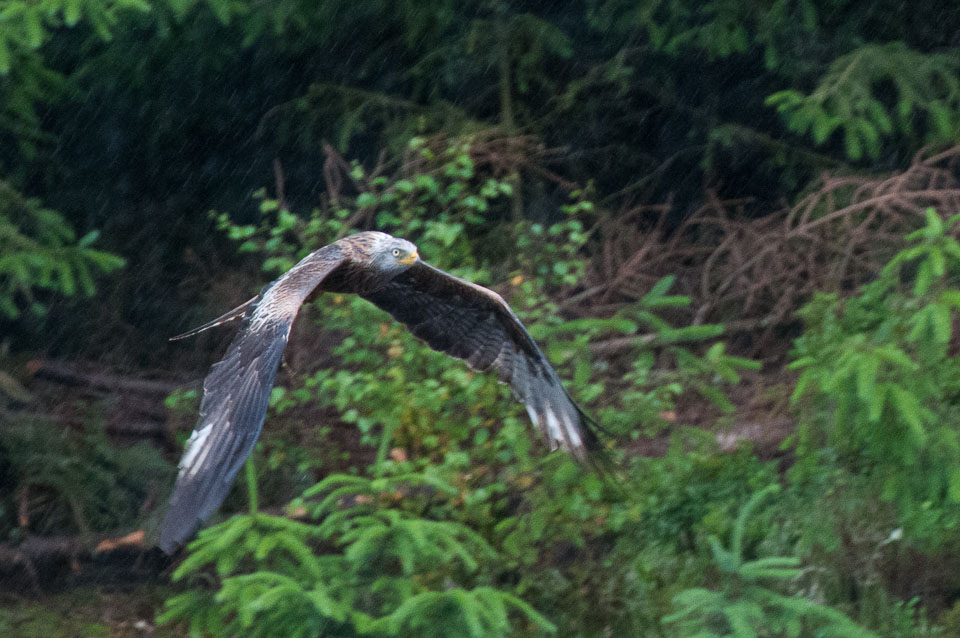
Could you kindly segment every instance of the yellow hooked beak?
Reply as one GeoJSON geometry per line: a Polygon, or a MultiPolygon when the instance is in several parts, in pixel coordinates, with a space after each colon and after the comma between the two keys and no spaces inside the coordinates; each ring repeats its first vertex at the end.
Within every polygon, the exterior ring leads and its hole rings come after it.
{"type": "Polygon", "coordinates": [[[411,265],[415,263],[419,258],[418,251],[414,250],[411,254],[406,257],[397,260],[397,262],[406,265],[411,265]]]}

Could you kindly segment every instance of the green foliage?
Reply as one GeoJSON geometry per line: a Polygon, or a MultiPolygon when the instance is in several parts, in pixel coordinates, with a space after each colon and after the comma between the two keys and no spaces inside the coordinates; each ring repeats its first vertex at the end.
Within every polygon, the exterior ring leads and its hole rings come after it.
{"type": "Polygon", "coordinates": [[[694,428],[673,434],[667,454],[660,458],[636,458],[632,472],[638,502],[643,503],[643,532],[646,542],[673,547],[675,552],[693,551],[699,545],[697,539],[730,534],[740,506],[755,492],[776,479],[774,467],[758,461],[749,451],[742,451],[729,455],[718,455],[709,434],[694,428]]]}
{"type": "Polygon", "coordinates": [[[766,98],[766,105],[775,106],[785,119],[790,130],[799,134],[810,134],[816,145],[825,144],[836,130],[842,130],[846,157],[855,161],[867,157],[876,160],[883,147],[883,139],[898,133],[908,138],[918,137],[923,144],[952,143],[960,134],[960,60],[955,54],[926,54],[910,49],[900,41],[883,45],[868,44],[834,60],[814,91],[807,95],[793,88],[778,92],[766,98]]]}
{"type": "MultiPolygon", "coordinates": [[[[584,270],[582,249],[588,238],[580,219],[593,213],[593,203],[574,197],[564,209],[567,218],[550,225],[523,222],[485,233],[484,222],[512,192],[509,182],[476,174],[469,138],[439,148],[414,137],[408,149],[421,157],[416,173],[369,179],[360,164],[354,164],[350,176],[361,191],[352,197],[343,196],[303,220],[260,192],[263,226],[232,224],[226,215],[218,215],[219,226],[246,251],[265,252],[264,270],[281,273],[307,253],[348,232],[350,222],[373,217],[377,228],[414,240],[427,260],[469,280],[488,285],[507,279],[510,285],[499,288],[553,362],[572,379],[572,393],[586,405],[607,395],[609,386],[621,391],[619,400],[600,403],[598,417],[611,431],[638,436],[642,426],[652,431],[665,424],[664,416],[680,397],[697,392],[728,413],[733,407],[720,388],[738,382],[740,370],[757,368],[759,363],[726,354],[724,343],[714,343],[701,357],[694,348],[723,333],[722,326],[710,325],[675,328],[659,314],[691,303],[688,297],[668,294],[675,278],[666,277],[638,302],[608,319],[591,318],[564,320],[550,294],[577,284],[584,270]],[[608,338],[626,339],[623,349],[641,352],[619,383],[605,377],[605,364],[590,351],[590,343],[608,338]],[[654,370],[656,349],[662,353],[654,370]]],[[[334,351],[344,365],[318,371],[305,379],[303,388],[275,391],[274,404],[283,408],[312,403],[335,408],[345,422],[356,424],[366,443],[378,446],[378,465],[392,466],[386,455],[393,446],[414,452],[416,466],[442,459],[459,448],[461,453],[480,443],[497,464],[518,462],[530,453],[520,408],[492,375],[477,375],[426,347],[381,311],[356,297],[334,295],[321,299],[317,309],[326,330],[345,330],[345,339],[334,351]]],[[[453,455],[449,461],[465,465],[465,457],[453,455]]]]}
{"type": "MultiPolygon", "coordinates": [[[[294,408],[326,408],[357,428],[374,461],[365,468],[348,456],[310,464],[353,464],[350,475],[334,474],[292,505],[300,522],[251,513],[203,532],[177,576],[208,574],[213,588],[194,586],[171,601],[163,619],[216,635],[284,635],[296,627],[306,635],[501,635],[555,627],[559,635],[744,636],[934,636],[921,609],[896,601],[881,584],[877,558],[853,554],[870,566],[852,575],[836,557],[844,545],[829,541],[859,519],[885,533],[865,550],[878,556],[894,539],[876,485],[891,477],[910,478],[893,504],[904,506],[903,529],[911,541],[933,538],[950,528],[950,502],[934,492],[949,493],[951,448],[930,414],[934,393],[918,400],[922,430],[913,459],[898,457],[913,427],[898,384],[910,392],[933,392],[931,383],[953,388],[953,373],[943,374],[950,334],[929,304],[949,306],[957,295],[947,283],[960,250],[940,219],[930,211],[927,228],[910,236],[911,245],[858,298],[817,300],[805,310],[809,329],[796,345],[803,372],[794,398],[803,415],[795,466],[789,471],[780,509],[762,520],[753,513],[782,473],[745,450],[718,455],[714,432],[677,429],[665,457],[632,459],[618,471],[616,487],[579,467],[563,454],[541,455],[519,408],[492,375],[476,374],[425,347],[376,308],[354,297],[327,294],[314,310],[325,329],[342,333],[337,365],[315,371],[273,394],[274,423],[294,408]],[[856,361],[865,351],[878,360],[874,384],[885,393],[879,423],[856,424],[871,413],[860,393],[871,378],[856,361]],[[934,477],[913,477],[916,462],[935,468],[934,477]],[[854,579],[861,599],[842,593],[844,579],[854,579]],[[830,605],[857,611],[860,626],[830,605]],[[927,492],[909,492],[924,481],[934,486],[927,492]],[[798,552],[815,566],[801,571],[798,552]],[[895,378],[902,367],[911,378],[895,378]]],[[[592,214],[592,204],[574,198],[565,217],[553,224],[511,223],[509,233],[485,233],[484,217],[499,208],[509,184],[477,173],[468,140],[437,147],[417,138],[410,144],[420,163],[396,176],[371,176],[357,163],[349,171],[357,188],[301,218],[261,192],[262,225],[237,225],[221,214],[218,224],[245,251],[264,253],[267,271],[283,271],[305,253],[366,222],[415,240],[428,260],[499,289],[527,322],[578,397],[618,433],[650,433],[681,398],[696,392],[729,410],[721,389],[758,364],[728,355],[723,344],[705,345],[722,332],[718,325],[676,329],[660,313],[690,302],[670,293],[673,278],[662,279],[639,303],[605,319],[564,320],[552,295],[577,281],[584,267],[580,252],[588,237],[579,220],[592,214]],[[609,339],[638,354],[630,372],[615,380],[590,346],[609,339]]]]}
{"type": "MultiPolygon", "coordinates": [[[[325,295],[314,310],[325,330],[343,332],[343,342],[333,349],[339,364],[306,375],[295,387],[275,389],[271,403],[279,418],[292,408],[332,408],[341,421],[356,425],[363,443],[376,451],[371,466],[358,471],[377,478],[339,477],[323,482],[332,491],[317,509],[306,508],[319,521],[310,548],[315,556],[326,556],[322,547],[338,538],[347,562],[381,550],[380,564],[394,565],[408,596],[425,595],[416,605],[394,595],[385,612],[390,631],[409,631],[412,623],[427,623],[419,631],[453,632],[461,621],[425,604],[453,604],[405,581],[434,582],[416,575],[429,564],[452,560],[476,578],[488,574],[472,590],[487,602],[485,632],[506,631],[502,614],[490,617],[496,595],[521,608],[521,600],[562,617],[573,632],[610,623],[597,610],[625,604],[625,594],[609,592],[610,582],[629,582],[633,555],[607,577],[585,564],[569,573],[550,564],[557,547],[569,546],[586,556],[603,535],[631,527],[642,507],[616,501],[614,487],[560,453],[543,457],[522,409],[493,375],[474,373],[445,355],[432,351],[375,307],[354,296],[325,295]],[[336,510],[333,503],[355,505],[355,498],[368,507],[389,505],[390,511],[336,510]],[[505,570],[518,574],[516,585],[505,586],[492,576],[505,570]],[[397,481],[405,485],[395,503],[383,497],[397,481]],[[579,617],[569,609],[572,599],[587,610],[579,617]],[[452,544],[442,536],[475,531],[452,544]],[[584,587],[598,592],[585,599],[576,593],[584,587]],[[441,548],[443,557],[429,554],[429,547],[441,548]]],[[[414,139],[408,149],[418,157],[416,168],[391,177],[371,177],[356,163],[349,173],[359,192],[341,196],[303,219],[260,192],[263,225],[234,225],[225,214],[217,216],[220,227],[246,251],[265,252],[264,270],[280,272],[306,253],[348,231],[357,220],[376,219],[376,227],[413,239],[426,259],[471,280],[499,287],[571,383],[571,392],[586,404],[602,399],[601,422],[616,417],[611,429],[633,434],[649,415],[673,408],[674,399],[694,390],[718,399],[721,383],[736,382],[738,371],[757,364],[727,355],[719,343],[698,357],[695,346],[722,333],[720,326],[674,328],[658,314],[689,302],[689,298],[668,294],[674,279],[663,280],[636,306],[610,319],[563,320],[552,294],[575,284],[583,273],[582,247],[588,239],[580,219],[592,215],[593,205],[575,193],[559,221],[553,224],[515,223],[495,233],[484,232],[484,222],[512,192],[509,183],[476,172],[469,138],[441,146],[414,139]],[[674,371],[655,372],[651,361],[622,381],[635,392],[622,402],[608,393],[605,370],[589,350],[590,339],[628,338],[625,349],[663,349],[674,371]]],[[[663,509],[688,512],[689,518],[674,517],[675,530],[691,523],[724,532],[721,512],[733,512],[748,479],[708,459],[680,461],[680,453],[670,455],[671,471],[638,464],[637,500],[663,498],[663,509]],[[723,507],[694,507],[701,495],[721,490],[723,507]],[[716,486],[730,484],[729,494],[716,486]],[[685,493],[676,486],[688,481],[685,493]]],[[[174,617],[210,627],[241,621],[224,612],[214,620],[200,593],[183,597],[174,617]]],[[[635,626],[656,627],[650,606],[630,603],[636,609],[627,622],[635,626]]],[[[222,545],[197,546],[188,563],[220,560],[222,545]]],[[[344,587],[331,577],[347,568],[342,565],[311,580],[308,589],[344,587]]],[[[228,591],[226,578],[216,600],[234,610],[243,604],[238,588],[228,591]]],[[[661,543],[671,535],[655,533],[661,511],[652,507],[644,528],[661,543]]],[[[252,583],[266,567],[243,559],[221,559],[251,572],[252,583]]],[[[246,631],[270,631],[266,616],[247,615],[246,631]]],[[[331,622],[353,622],[342,609],[331,622]]],[[[368,620],[357,620],[351,631],[362,632],[368,620]]],[[[286,578],[301,578],[281,567],[275,569],[286,578]]],[[[356,600],[390,591],[379,584],[377,590],[356,600]]],[[[315,464],[339,464],[353,459],[333,459],[315,464]]],[[[240,625],[228,624],[223,632],[237,631],[240,625]]]]}
{"type": "MultiPolygon", "coordinates": [[[[500,125],[531,137],[521,152],[508,145],[487,150],[485,160],[499,163],[497,177],[513,189],[511,213],[550,226],[544,214],[564,199],[557,184],[594,179],[598,197],[627,192],[639,202],[663,201],[675,191],[678,212],[696,205],[703,187],[717,188],[720,197],[745,195],[776,203],[807,186],[810,176],[847,158],[840,143],[816,153],[802,147],[811,143],[780,135],[780,124],[762,99],[781,87],[807,96],[829,73],[829,65],[865,45],[892,51],[891,42],[900,42],[922,59],[948,61],[957,47],[940,33],[957,31],[955,11],[929,19],[933,6],[911,7],[885,0],[865,13],[846,1],[706,2],[607,0],[570,5],[494,2],[342,2],[202,0],[19,0],[5,3],[0,30],[17,51],[15,63],[0,81],[0,147],[0,177],[68,217],[71,227],[102,229],[110,246],[124,251],[143,285],[118,286],[117,306],[150,316],[152,334],[166,333],[181,313],[172,283],[187,280],[194,252],[218,249],[202,219],[186,220],[181,212],[219,207],[241,213],[249,175],[262,184],[275,158],[286,182],[285,200],[301,211],[313,200],[324,157],[319,151],[325,139],[374,166],[380,148],[400,149],[410,134],[457,133],[500,125]],[[157,250],[139,251],[135,231],[150,237],[157,250]]],[[[916,100],[916,137],[884,137],[885,161],[909,156],[927,137],[938,99],[955,124],[948,74],[930,71],[917,56],[898,64],[893,85],[904,86],[903,69],[924,69],[926,88],[916,100]]],[[[471,240],[489,232],[505,215],[500,206],[471,233],[471,240]]],[[[868,90],[897,125],[894,106],[883,99],[887,79],[868,90]]]]}
{"type": "Polygon", "coordinates": [[[673,56],[706,54],[708,60],[721,59],[745,53],[753,47],[762,48],[766,69],[776,70],[805,37],[816,31],[819,20],[818,4],[812,1],[760,3],[719,0],[691,3],[674,0],[656,0],[640,3],[623,0],[594,0],[588,3],[588,19],[592,27],[601,32],[629,32],[635,29],[643,29],[655,49],[673,56]]]}
{"type": "Polygon", "coordinates": [[[41,534],[86,533],[122,529],[140,518],[144,502],[158,494],[162,486],[172,479],[175,470],[146,442],[122,449],[110,443],[102,429],[97,427],[95,417],[91,415],[85,432],[79,433],[37,418],[9,418],[0,428],[0,470],[5,488],[0,499],[0,538],[16,539],[24,533],[41,534]],[[19,507],[33,502],[42,502],[43,506],[28,512],[29,528],[21,528],[18,518],[19,507]]]}
{"type": "MultiPolygon", "coordinates": [[[[741,599],[719,587],[744,582],[741,572],[722,572],[719,539],[733,535],[737,512],[751,495],[780,475],[745,449],[718,455],[710,422],[734,420],[726,390],[756,363],[733,357],[718,326],[677,327],[669,318],[691,283],[665,278],[640,302],[611,316],[570,320],[556,300],[575,296],[606,220],[636,203],[675,202],[670,228],[712,188],[721,200],[750,196],[765,211],[804,189],[813,175],[852,159],[885,170],[923,145],[957,138],[957,14],[933,3],[786,0],[762,1],[602,0],[566,3],[275,0],[11,0],[0,5],[0,148],[0,177],[13,186],[0,192],[0,308],[4,317],[42,310],[51,294],[87,294],[96,275],[120,264],[65,228],[102,228],[110,245],[128,250],[130,278],[100,315],[55,324],[84,335],[84,323],[123,315],[136,357],[155,357],[143,337],[173,331],[155,316],[184,314],[187,295],[233,266],[201,217],[186,219],[181,212],[220,207],[245,222],[220,221],[227,233],[277,274],[310,250],[357,228],[379,228],[414,239],[431,262],[499,290],[529,325],[577,400],[626,443],[614,459],[650,450],[642,435],[675,429],[665,456],[625,460],[612,486],[537,443],[519,406],[496,380],[429,350],[381,312],[356,299],[329,295],[306,315],[345,338],[333,364],[292,363],[273,399],[261,470],[296,463],[300,486],[313,469],[348,468],[362,483],[322,520],[291,524],[259,514],[230,521],[220,531],[242,541],[225,548],[223,566],[208,552],[189,609],[176,617],[213,631],[223,624],[242,634],[290,626],[297,608],[324,633],[349,633],[382,622],[383,634],[535,633],[541,625],[516,601],[523,600],[553,622],[559,635],[667,635],[680,623],[661,624],[679,590],[711,591],[719,614],[741,599]],[[321,457],[300,447],[304,438],[323,440],[334,420],[358,426],[362,450],[321,457]],[[276,200],[259,193],[264,222],[248,226],[245,205],[250,180],[261,184],[271,174],[283,190],[276,200]],[[342,174],[320,149],[326,139],[360,159],[342,174]],[[673,419],[704,396],[696,431],[683,430],[673,419]],[[363,560],[386,561],[388,579],[374,589],[363,560]],[[342,508],[358,513],[338,530],[317,531],[342,508]],[[295,215],[316,200],[318,175],[332,176],[316,210],[295,215]],[[566,189],[567,180],[590,183],[590,199],[566,189]],[[795,138],[785,137],[770,105],[778,106],[795,138]],[[299,440],[314,413],[329,421],[299,440]],[[485,133],[448,145],[448,136],[485,129],[485,133]],[[306,566],[343,565],[317,578],[306,566]],[[500,139],[490,126],[517,135],[500,139]]],[[[850,300],[820,298],[809,307],[810,327],[797,349],[814,360],[803,371],[795,404],[802,416],[797,467],[784,474],[780,528],[747,521],[745,533],[761,555],[801,555],[808,568],[802,579],[750,580],[751,587],[843,607],[884,636],[921,636],[921,603],[894,600],[909,584],[889,585],[899,549],[947,552],[956,527],[955,363],[943,339],[953,339],[954,265],[948,241],[932,239],[882,277],[892,285],[850,300]]],[[[53,507],[36,531],[109,527],[128,520],[145,487],[112,485],[100,470],[139,477],[141,470],[107,458],[85,436],[23,431],[13,484],[28,474],[53,507]],[[43,449],[88,459],[63,465],[62,480],[39,471],[60,466],[43,449]],[[117,503],[113,514],[84,501],[88,484],[99,503],[117,503]]],[[[171,401],[193,421],[187,393],[171,401]]],[[[3,520],[12,521],[15,503],[5,497],[3,520]]],[[[786,618],[784,601],[763,611],[786,618]]],[[[958,589],[948,575],[939,593],[958,589]]]]}
{"type": "MultiPolygon", "coordinates": [[[[38,51],[51,38],[54,31],[64,27],[73,27],[81,23],[87,23],[101,40],[109,40],[121,14],[131,10],[142,12],[150,10],[150,4],[144,0],[7,0],[0,8],[0,88],[0,134],[9,133],[15,135],[21,154],[30,159],[36,154],[36,142],[45,137],[40,128],[40,118],[37,112],[37,104],[51,102],[62,95],[63,76],[47,67],[38,51]]],[[[0,163],[0,171],[12,169],[5,160],[0,163]]]]}
{"type": "Polygon", "coordinates": [[[676,328],[658,314],[673,308],[687,308],[691,302],[689,296],[668,294],[675,281],[675,276],[667,276],[655,284],[639,301],[622,309],[609,319],[587,318],[565,321],[556,316],[544,318],[542,322],[531,327],[531,334],[546,343],[546,351],[553,361],[572,367],[574,387],[582,388],[587,401],[603,395],[611,380],[604,381],[595,374],[590,345],[614,337],[624,350],[638,351],[630,371],[624,374],[618,387],[619,401],[600,410],[598,414],[602,422],[613,431],[639,436],[641,423],[645,434],[655,434],[670,423],[663,417],[675,409],[677,400],[697,393],[725,413],[733,412],[733,405],[721,389],[725,384],[738,384],[742,370],[758,370],[761,363],[727,354],[723,342],[713,343],[702,356],[695,351],[707,341],[723,334],[723,325],[709,324],[676,328]]]}
{"type": "Polygon", "coordinates": [[[103,40],[111,39],[111,28],[117,24],[118,13],[129,10],[148,11],[151,5],[143,0],[96,0],[88,3],[77,0],[42,0],[38,2],[29,2],[22,0],[10,0],[4,4],[0,32],[0,74],[7,74],[12,66],[12,59],[25,50],[38,50],[50,37],[50,31],[63,27],[73,27],[82,21],[87,21],[103,40]]]}
{"type": "Polygon", "coordinates": [[[741,638],[754,638],[761,636],[798,638],[808,636],[831,636],[839,638],[877,638],[876,634],[858,625],[838,611],[801,597],[781,595],[764,582],[790,583],[801,575],[799,558],[791,557],[773,557],[745,560],[744,536],[747,520],[763,498],[780,491],[779,485],[771,485],[757,493],[744,505],[734,524],[729,548],[723,547],[718,537],[711,535],[708,539],[714,562],[720,576],[722,592],[699,588],[685,589],[674,598],[674,604],[681,609],[663,619],[663,623],[675,624],[675,636],[703,638],[730,636],[741,638]]]}
{"type": "MultiPolygon", "coordinates": [[[[643,423],[647,434],[653,434],[669,425],[673,418],[664,418],[673,414],[678,402],[684,399],[704,398],[724,414],[732,414],[734,407],[723,388],[738,384],[742,370],[754,370],[760,367],[760,362],[726,354],[724,342],[716,342],[701,356],[690,347],[667,346],[658,358],[653,350],[642,352],[634,359],[631,370],[622,377],[628,384],[621,397],[625,410],[605,410],[600,415],[612,425],[624,424],[624,416],[633,423],[643,423]],[[673,357],[672,362],[664,354],[673,357]]],[[[659,338],[665,342],[690,341],[695,346],[702,346],[704,341],[718,335],[722,328],[713,324],[680,328],[665,327],[660,329],[659,338]]]]}
{"type": "Polygon", "coordinates": [[[374,480],[334,474],[306,492],[302,504],[309,519],[322,521],[314,525],[256,513],[238,517],[203,531],[191,547],[192,555],[174,572],[175,581],[211,565],[223,583],[215,597],[203,590],[191,590],[170,600],[160,622],[190,620],[191,632],[225,636],[441,636],[454,635],[480,637],[510,635],[517,618],[551,632],[555,628],[521,599],[483,583],[490,580],[480,571],[480,560],[490,561],[496,554],[484,539],[462,524],[428,519],[425,515],[435,494],[457,493],[448,483],[421,474],[374,480]]]}
{"type": "Polygon", "coordinates": [[[959,217],[945,221],[928,208],[925,227],[906,237],[910,244],[885,267],[880,278],[847,300],[834,295],[819,294],[802,311],[807,330],[797,341],[793,369],[802,370],[792,397],[803,421],[798,433],[798,461],[792,473],[801,482],[823,472],[824,464],[836,465],[844,471],[870,479],[885,500],[895,503],[908,537],[935,544],[945,541],[960,522],[960,452],[955,405],[960,387],[960,369],[951,349],[954,315],[960,304],[960,293],[954,281],[960,269],[960,245],[951,233],[959,217]]]}
{"type": "Polygon", "coordinates": [[[44,303],[34,296],[37,290],[52,291],[69,296],[79,293],[89,296],[95,292],[93,277],[97,271],[108,272],[121,267],[125,261],[115,255],[91,248],[99,235],[94,231],[77,240],[73,231],[59,213],[42,207],[38,201],[24,198],[7,183],[0,181],[0,315],[14,318],[19,315],[21,307],[25,306],[35,313],[43,314],[44,303]]]}
{"type": "MultiPolygon", "coordinates": [[[[567,286],[576,281],[584,265],[577,251],[586,238],[580,222],[574,217],[546,228],[537,224],[520,224],[511,234],[482,235],[483,221],[511,191],[507,182],[476,175],[468,141],[440,149],[426,148],[422,140],[414,139],[410,147],[424,163],[415,174],[369,180],[361,166],[355,164],[350,177],[362,186],[358,194],[331,202],[332,209],[313,211],[307,220],[279,208],[276,200],[262,199],[265,227],[235,226],[223,215],[218,220],[231,238],[241,241],[240,250],[266,252],[265,270],[283,272],[308,252],[349,231],[348,223],[364,216],[375,217],[377,228],[415,240],[423,256],[442,268],[482,284],[509,277],[511,284],[511,303],[524,318],[555,318],[556,306],[547,299],[546,291],[567,286]],[[505,258],[497,264],[489,256],[481,262],[473,235],[482,237],[489,255],[503,254],[505,258]]],[[[377,472],[397,466],[408,469],[444,459],[462,468],[468,464],[466,450],[478,444],[499,464],[527,455],[531,449],[519,407],[493,375],[476,374],[425,346],[382,311],[355,296],[327,295],[316,305],[324,329],[345,331],[345,338],[334,351],[342,365],[317,371],[303,380],[303,387],[275,392],[274,402],[278,409],[308,404],[335,408],[343,421],[358,426],[364,442],[377,447],[377,472]],[[415,460],[397,462],[386,457],[392,448],[407,449],[415,460]]],[[[569,212],[582,210],[575,201],[569,212]]]]}

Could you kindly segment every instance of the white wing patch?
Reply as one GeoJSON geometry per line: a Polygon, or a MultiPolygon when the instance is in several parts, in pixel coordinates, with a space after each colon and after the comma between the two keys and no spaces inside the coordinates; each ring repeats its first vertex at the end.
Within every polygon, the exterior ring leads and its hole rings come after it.
{"type": "Polygon", "coordinates": [[[209,436],[213,430],[213,423],[208,423],[201,428],[194,431],[189,438],[186,444],[186,450],[179,464],[180,471],[178,477],[193,477],[203,465],[203,461],[209,451],[209,447],[205,445],[209,436]],[[197,458],[202,451],[204,453],[201,457],[197,458]]]}
{"type": "Polygon", "coordinates": [[[560,422],[548,403],[545,407],[545,418],[548,432],[551,440],[557,442],[561,442],[565,440],[561,427],[560,422]]]}
{"type": "Polygon", "coordinates": [[[558,446],[558,440],[552,436],[546,436],[548,432],[544,432],[539,416],[531,403],[527,402],[525,405],[526,410],[532,422],[546,437],[551,450],[556,450],[558,446]]]}
{"type": "MultiPolygon", "coordinates": [[[[546,419],[552,435],[556,436],[560,442],[569,443],[569,450],[571,451],[581,447],[582,443],[576,428],[569,418],[567,414],[562,414],[563,421],[562,424],[550,406],[548,405],[546,409],[546,419]]],[[[567,444],[563,447],[568,450],[567,444]]]]}

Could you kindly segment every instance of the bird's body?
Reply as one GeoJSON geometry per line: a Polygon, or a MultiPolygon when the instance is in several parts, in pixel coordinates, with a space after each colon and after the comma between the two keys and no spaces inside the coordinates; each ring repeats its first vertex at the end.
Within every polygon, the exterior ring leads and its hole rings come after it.
{"type": "Polygon", "coordinates": [[[269,397],[292,323],[304,300],[314,292],[356,293],[390,313],[433,348],[464,360],[475,370],[497,369],[500,379],[510,385],[516,398],[525,403],[531,419],[554,449],[560,447],[583,461],[598,442],[579,408],[570,399],[551,366],[507,304],[496,293],[438,270],[421,261],[413,244],[378,231],[355,234],[314,251],[248,302],[181,337],[187,336],[240,317],[245,323],[220,362],[213,365],[205,380],[199,420],[180,463],[180,470],[160,532],[158,544],[167,553],[186,540],[221,504],[240,468],[253,449],[264,422],[269,397]]]}

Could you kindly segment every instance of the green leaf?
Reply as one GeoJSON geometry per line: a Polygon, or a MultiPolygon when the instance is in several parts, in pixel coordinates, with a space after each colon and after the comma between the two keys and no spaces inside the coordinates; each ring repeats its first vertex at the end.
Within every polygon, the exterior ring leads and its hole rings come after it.
{"type": "Polygon", "coordinates": [[[960,290],[955,290],[949,289],[942,292],[939,298],[940,304],[955,308],[960,308],[960,290]]]}
{"type": "Polygon", "coordinates": [[[888,384],[888,393],[894,406],[900,415],[910,427],[916,444],[922,444],[927,438],[923,423],[921,406],[915,394],[895,384],[888,384]]]}
{"type": "Polygon", "coordinates": [[[787,367],[788,370],[796,370],[808,367],[817,362],[813,357],[806,356],[798,359],[790,363],[787,367]]]}
{"type": "Polygon", "coordinates": [[[723,392],[714,387],[705,385],[699,389],[700,393],[712,403],[727,414],[731,413],[735,411],[735,406],[723,392]]]}
{"type": "Polygon", "coordinates": [[[893,364],[906,370],[914,371],[918,369],[919,365],[915,362],[902,350],[893,345],[888,344],[874,348],[874,353],[889,363],[893,364]]]}
{"type": "Polygon", "coordinates": [[[231,20],[231,8],[229,0],[207,0],[207,4],[210,8],[221,24],[228,25],[231,20]]]}
{"type": "Polygon", "coordinates": [[[821,110],[815,105],[805,102],[790,113],[787,119],[788,128],[798,134],[804,134],[809,127],[812,121],[821,110]]]}
{"type": "Polygon", "coordinates": [[[763,579],[776,580],[789,580],[797,577],[802,571],[795,568],[765,568],[748,565],[744,565],[740,571],[743,577],[752,580],[759,580],[763,579]]]}
{"type": "Polygon", "coordinates": [[[942,250],[936,246],[932,246],[928,253],[928,258],[931,263],[931,268],[933,275],[937,278],[942,277],[946,271],[946,261],[942,250]]]}
{"type": "Polygon", "coordinates": [[[730,355],[725,355],[723,359],[725,363],[734,367],[750,370],[760,370],[763,366],[763,362],[761,361],[730,355]]]}
{"type": "Polygon", "coordinates": [[[936,133],[942,138],[950,136],[953,131],[951,110],[939,100],[933,100],[928,103],[929,112],[930,112],[936,133]]]}
{"type": "Polygon", "coordinates": [[[868,402],[868,417],[871,422],[877,422],[881,418],[886,399],[886,386],[882,385],[878,386],[875,384],[870,396],[864,399],[868,402]]]}
{"type": "Polygon", "coordinates": [[[893,131],[893,123],[889,116],[881,104],[875,100],[870,100],[868,109],[875,123],[880,131],[887,135],[891,134],[893,131]]]}
{"type": "Polygon", "coordinates": [[[876,392],[876,381],[879,364],[878,358],[868,355],[863,355],[857,367],[857,374],[856,378],[857,388],[857,393],[860,399],[868,403],[872,401],[876,392]]]}
{"type": "Polygon", "coordinates": [[[936,341],[942,344],[946,344],[950,341],[952,330],[952,323],[949,307],[939,304],[931,304],[928,306],[931,325],[932,323],[934,337],[936,341]]]}
{"type": "Polygon", "coordinates": [[[717,342],[708,349],[704,355],[704,358],[709,361],[715,361],[723,355],[725,348],[725,344],[722,342],[717,342]]]}
{"type": "Polygon", "coordinates": [[[369,192],[363,192],[358,195],[356,202],[357,207],[362,208],[375,206],[378,202],[378,198],[373,194],[369,192]]]}
{"type": "Polygon", "coordinates": [[[71,27],[76,25],[80,17],[80,0],[66,0],[64,6],[64,19],[66,26],[71,27]]]}
{"type": "Polygon", "coordinates": [[[803,100],[802,94],[794,90],[785,90],[774,93],[765,99],[764,104],[768,106],[777,106],[779,111],[783,112],[800,104],[803,100]]]}
{"type": "Polygon", "coordinates": [[[810,386],[816,379],[815,375],[809,370],[807,370],[800,376],[790,397],[790,402],[792,405],[797,403],[807,392],[810,386]]]}
{"type": "Polygon", "coordinates": [[[776,557],[767,557],[758,559],[744,564],[744,568],[748,567],[765,569],[772,568],[776,568],[780,569],[787,568],[798,568],[801,563],[800,559],[792,556],[788,557],[774,556],[776,557]]]}
{"type": "Polygon", "coordinates": [[[914,287],[914,295],[921,296],[925,294],[930,288],[934,281],[934,276],[932,266],[929,260],[923,260],[918,266],[914,287]]]}
{"type": "Polygon", "coordinates": [[[869,156],[874,158],[878,156],[880,152],[880,144],[879,135],[874,125],[866,119],[859,119],[855,121],[856,127],[860,134],[860,136],[863,141],[869,156]]]}
{"type": "Polygon", "coordinates": [[[11,55],[5,38],[2,32],[0,32],[0,74],[6,75],[10,71],[11,65],[11,55]]]}
{"type": "Polygon", "coordinates": [[[40,17],[40,7],[29,7],[24,13],[24,24],[27,34],[27,40],[30,47],[35,49],[40,47],[43,42],[44,31],[42,25],[40,17]]]}
{"type": "Polygon", "coordinates": [[[665,295],[673,285],[676,279],[676,275],[667,275],[656,282],[652,288],[641,298],[641,304],[643,304],[665,295]]]}
{"type": "Polygon", "coordinates": [[[951,470],[949,478],[948,498],[955,503],[960,502],[960,467],[956,467],[951,470]]]}
{"type": "Polygon", "coordinates": [[[846,155],[852,160],[860,160],[863,154],[861,141],[858,135],[856,127],[849,125],[845,128],[844,140],[846,155]]]}
{"type": "Polygon", "coordinates": [[[82,248],[86,248],[93,244],[99,237],[99,230],[92,230],[79,239],[77,243],[77,247],[82,248]]]}
{"type": "Polygon", "coordinates": [[[925,220],[928,231],[931,238],[942,236],[944,232],[944,226],[943,221],[939,214],[931,207],[927,207],[924,211],[925,220]]]}
{"type": "Polygon", "coordinates": [[[821,114],[813,121],[812,134],[814,143],[818,145],[826,141],[829,136],[836,128],[840,122],[839,118],[829,116],[825,114],[821,114]]]}

